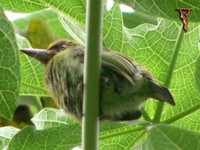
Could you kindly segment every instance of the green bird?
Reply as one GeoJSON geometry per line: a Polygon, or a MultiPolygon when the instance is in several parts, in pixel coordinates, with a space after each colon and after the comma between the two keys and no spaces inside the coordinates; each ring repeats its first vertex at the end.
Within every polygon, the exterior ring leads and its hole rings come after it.
{"type": "MultiPolygon", "coordinates": [[[[125,121],[137,119],[141,117],[141,109],[142,105],[149,97],[163,102],[166,102],[174,106],[175,104],[174,100],[168,89],[155,81],[149,72],[140,64],[133,61],[128,57],[120,53],[104,48],[101,53],[102,61],[101,67],[100,90],[100,95],[99,118],[114,121],[125,121]]],[[[62,108],[67,113],[72,115],[81,120],[83,114],[82,110],[83,100],[83,93],[84,59],[84,55],[85,47],[77,43],[66,40],[59,40],[49,46],[48,50],[34,49],[21,49],[22,52],[38,60],[46,65],[45,78],[46,84],[55,101],[61,109],[62,108]]]]}

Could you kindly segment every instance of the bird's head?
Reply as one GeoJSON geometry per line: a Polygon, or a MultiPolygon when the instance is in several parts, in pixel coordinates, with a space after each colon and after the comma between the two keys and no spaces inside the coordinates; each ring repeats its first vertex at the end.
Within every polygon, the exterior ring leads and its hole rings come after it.
{"type": "Polygon", "coordinates": [[[20,51],[26,54],[31,57],[36,59],[45,64],[47,64],[53,57],[55,55],[58,53],[71,47],[78,46],[79,44],[72,42],[68,40],[59,40],[55,42],[48,47],[48,49],[38,49],[24,48],[20,49],[20,51]]]}

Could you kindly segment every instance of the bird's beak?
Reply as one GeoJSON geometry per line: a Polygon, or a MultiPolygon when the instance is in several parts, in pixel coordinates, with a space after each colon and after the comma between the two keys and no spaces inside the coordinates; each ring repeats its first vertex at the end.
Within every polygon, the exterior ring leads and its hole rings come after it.
{"type": "Polygon", "coordinates": [[[31,57],[36,59],[45,64],[49,63],[47,62],[56,54],[52,51],[43,49],[33,49],[27,48],[24,48],[20,49],[20,51],[26,54],[31,57]]]}

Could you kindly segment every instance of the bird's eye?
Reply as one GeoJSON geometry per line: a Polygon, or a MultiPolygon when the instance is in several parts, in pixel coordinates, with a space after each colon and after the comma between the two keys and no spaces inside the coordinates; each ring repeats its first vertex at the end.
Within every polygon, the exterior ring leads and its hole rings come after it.
{"type": "Polygon", "coordinates": [[[68,47],[66,46],[68,45],[65,44],[61,45],[61,49],[68,47]]]}

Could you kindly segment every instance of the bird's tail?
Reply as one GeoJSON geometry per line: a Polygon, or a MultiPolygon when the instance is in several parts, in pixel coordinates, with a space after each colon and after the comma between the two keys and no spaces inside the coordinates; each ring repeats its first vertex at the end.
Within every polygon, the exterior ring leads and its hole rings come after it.
{"type": "Polygon", "coordinates": [[[156,83],[153,81],[149,81],[149,87],[151,92],[150,93],[150,97],[163,102],[166,102],[174,106],[175,106],[175,102],[169,90],[167,90],[169,89],[165,87],[156,83]]]}

